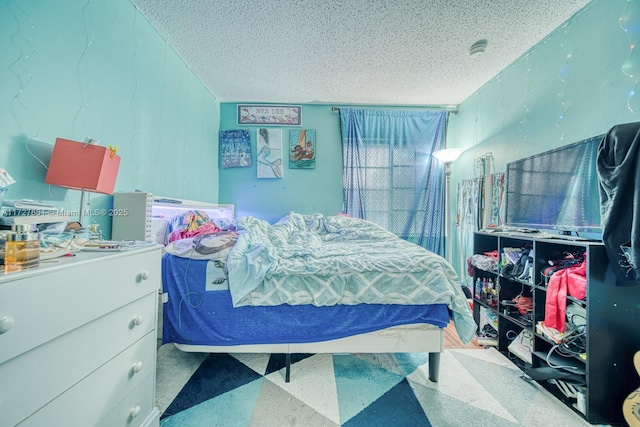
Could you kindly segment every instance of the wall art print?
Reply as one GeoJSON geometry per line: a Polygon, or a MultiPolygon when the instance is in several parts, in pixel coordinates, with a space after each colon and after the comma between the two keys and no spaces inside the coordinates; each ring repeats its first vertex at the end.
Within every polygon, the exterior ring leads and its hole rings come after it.
{"type": "Polygon", "coordinates": [[[221,162],[223,168],[246,167],[251,166],[251,145],[249,132],[245,130],[231,130],[227,131],[219,131],[219,141],[221,162]]]}
{"type": "Polygon", "coordinates": [[[289,168],[308,169],[315,168],[316,152],[316,131],[313,129],[298,129],[294,130],[289,130],[289,168]]]}
{"type": "Polygon", "coordinates": [[[302,107],[298,105],[257,105],[237,104],[237,123],[239,126],[248,125],[263,125],[286,126],[301,126],[301,111],[302,107]]]}
{"type": "Polygon", "coordinates": [[[282,129],[264,128],[259,128],[257,134],[257,178],[283,178],[282,167],[282,129]]]}

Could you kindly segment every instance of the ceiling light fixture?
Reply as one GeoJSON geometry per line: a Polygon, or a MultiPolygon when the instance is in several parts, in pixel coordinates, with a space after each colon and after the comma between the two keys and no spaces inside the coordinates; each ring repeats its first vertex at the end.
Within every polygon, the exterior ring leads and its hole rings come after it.
{"type": "Polygon", "coordinates": [[[484,53],[486,48],[489,42],[485,39],[481,39],[472,44],[469,50],[470,56],[473,58],[478,56],[484,53]]]}

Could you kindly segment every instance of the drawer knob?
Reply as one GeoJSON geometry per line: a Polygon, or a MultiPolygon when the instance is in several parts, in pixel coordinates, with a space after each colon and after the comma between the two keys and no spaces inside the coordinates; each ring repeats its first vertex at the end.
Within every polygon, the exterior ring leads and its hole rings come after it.
{"type": "Polygon", "coordinates": [[[141,408],[139,405],[131,409],[130,414],[130,418],[133,419],[134,419],[140,414],[141,408]]]}
{"type": "Polygon", "coordinates": [[[138,315],[131,320],[130,325],[133,329],[133,327],[141,325],[143,321],[143,317],[142,315],[138,315]]]}
{"type": "Polygon", "coordinates": [[[0,334],[3,334],[11,330],[15,323],[15,319],[13,317],[9,316],[4,316],[0,318],[0,334]]]}
{"type": "Polygon", "coordinates": [[[143,366],[143,362],[141,361],[137,361],[139,362],[134,363],[132,367],[132,371],[134,374],[139,372],[141,371],[143,366]]]}
{"type": "Polygon", "coordinates": [[[140,282],[149,279],[150,275],[151,274],[147,271],[143,271],[145,272],[138,273],[136,279],[137,282],[140,282]]]}

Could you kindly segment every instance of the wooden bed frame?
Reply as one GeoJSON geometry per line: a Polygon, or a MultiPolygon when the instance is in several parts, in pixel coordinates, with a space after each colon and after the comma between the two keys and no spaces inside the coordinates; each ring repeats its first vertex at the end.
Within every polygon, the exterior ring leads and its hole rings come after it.
{"type": "MultiPolygon", "coordinates": [[[[423,324],[414,324],[392,327],[368,333],[355,335],[343,338],[325,341],[302,343],[260,344],[246,345],[218,346],[174,344],[179,350],[188,352],[223,353],[284,353],[286,357],[285,381],[290,382],[291,353],[411,353],[416,352],[429,353],[429,379],[434,382],[438,382],[440,355],[444,350],[444,329],[433,325],[423,324]]],[[[234,206],[214,204],[187,200],[173,199],[180,203],[152,203],[152,234],[157,242],[163,244],[167,222],[174,216],[190,210],[203,210],[213,219],[223,219],[229,222],[234,220],[234,206]]],[[[159,334],[162,330],[162,308],[160,304],[159,323],[159,334]]],[[[168,200],[164,196],[161,200],[168,200]]]]}

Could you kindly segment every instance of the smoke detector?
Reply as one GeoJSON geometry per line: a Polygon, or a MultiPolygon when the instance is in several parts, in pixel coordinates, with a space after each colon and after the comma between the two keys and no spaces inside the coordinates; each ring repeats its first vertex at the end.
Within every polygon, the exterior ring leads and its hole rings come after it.
{"type": "Polygon", "coordinates": [[[480,39],[472,44],[469,50],[470,55],[472,58],[480,55],[484,53],[488,43],[486,39],[480,39]]]}

